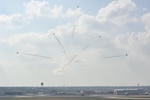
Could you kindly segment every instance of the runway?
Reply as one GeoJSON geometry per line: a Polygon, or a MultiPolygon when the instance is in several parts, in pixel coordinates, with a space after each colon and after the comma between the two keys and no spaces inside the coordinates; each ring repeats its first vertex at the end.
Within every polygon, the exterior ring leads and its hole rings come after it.
{"type": "Polygon", "coordinates": [[[4,97],[0,97],[0,100],[150,100],[150,96],[148,96],[150,95],[146,96],[141,95],[143,96],[122,96],[108,95],[103,95],[99,96],[12,96],[4,97]]]}
{"type": "Polygon", "coordinates": [[[111,100],[150,100],[150,95],[126,95],[128,96],[124,95],[115,95],[117,96],[113,95],[111,96],[105,96],[103,97],[111,100]]]}

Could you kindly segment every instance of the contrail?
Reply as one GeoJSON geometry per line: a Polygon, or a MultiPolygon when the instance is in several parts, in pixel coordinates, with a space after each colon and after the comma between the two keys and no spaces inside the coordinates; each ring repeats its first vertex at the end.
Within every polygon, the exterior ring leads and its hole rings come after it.
{"type": "Polygon", "coordinates": [[[79,52],[80,53],[75,54],[65,65],[66,66],[73,62],[76,58],[78,56],[86,49],[89,47],[89,44],[85,45],[79,52]]]}
{"type": "Polygon", "coordinates": [[[70,63],[72,63],[77,56],[76,53],[71,59],[58,67],[54,72],[55,73],[60,75],[63,71],[64,70],[65,70],[70,63]]]}
{"type": "Polygon", "coordinates": [[[76,54],[63,66],[66,66],[70,64],[70,63],[74,61],[77,56],[76,54]]]}
{"type": "Polygon", "coordinates": [[[128,56],[128,54],[124,54],[126,55],[117,55],[113,56],[103,57],[104,58],[112,58],[117,57],[128,56]]]}
{"type": "Polygon", "coordinates": [[[62,48],[65,54],[66,54],[66,51],[63,45],[55,34],[54,32],[53,34],[59,44],[62,48]]]}
{"type": "Polygon", "coordinates": [[[48,59],[53,59],[50,57],[40,55],[27,53],[23,53],[17,52],[17,54],[20,54],[32,56],[40,57],[48,59]]]}
{"type": "Polygon", "coordinates": [[[79,53],[80,53],[86,50],[90,45],[91,44],[88,44],[84,46],[79,53]]]}
{"type": "Polygon", "coordinates": [[[84,46],[78,53],[73,56],[71,56],[73,57],[64,64],[59,66],[58,69],[56,69],[54,73],[59,74],[60,75],[63,71],[64,70],[66,69],[68,65],[75,61],[75,60],[77,57],[78,56],[85,50],[89,47],[89,44],[88,44],[84,46]]]}
{"type": "MultiPolygon", "coordinates": [[[[92,44],[91,43],[86,44],[77,54],[74,54],[71,59],[68,60],[68,61],[63,64],[63,65],[61,65],[54,71],[55,74],[59,74],[60,75],[69,66],[69,64],[71,64],[72,62],[76,62],[75,59],[92,44]]],[[[75,31],[75,26],[73,27],[73,34],[72,34],[72,38],[74,34],[74,31],[75,31]]],[[[101,35],[98,36],[98,38],[101,38],[101,35]]],[[[55,36],[55,38],[58,38],[55,36]]],[[[54,35],[55,35],[55,34],[54,35]]],[[[59,41],[59,40],[58,41],[59,41]]],[[[60,43],[61,44],[61,43],[60,43]]],[[[77,62],[78,62],[78,61],[77,62]]],[[[80,62],[80,61],[79,62],[80,62]]]]}

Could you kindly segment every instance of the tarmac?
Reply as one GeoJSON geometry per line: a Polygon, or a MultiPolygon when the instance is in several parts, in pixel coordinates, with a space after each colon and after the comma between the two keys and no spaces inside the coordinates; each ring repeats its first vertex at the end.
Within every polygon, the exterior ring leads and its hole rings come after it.
{"type": "Polygon", "coordinates": [[[120,96],[116,95],[100,95],[98,96],[94,95],[90,95],[92,96],[86,95],[88,96],[14,96],[0,97],[0,100],[150,100],[150,95],[127,95],[129,96],[122,95],[118,95],[120,96]]]}

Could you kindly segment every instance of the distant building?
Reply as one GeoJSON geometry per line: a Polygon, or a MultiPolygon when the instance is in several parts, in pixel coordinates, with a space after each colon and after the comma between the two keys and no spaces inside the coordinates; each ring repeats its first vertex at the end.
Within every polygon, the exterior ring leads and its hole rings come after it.
{"type": "Polygon", "coordinates": [[[95,94],[97,92],[89,90],[83,90],[85,91],[80,91],[81,96],[86,95],[95,94]]]}
{"type": "Polygon", "coordinates": [[[145,94],[145,93],[144,89],[134,88],[136,89],[114,89],[114,94],[119,95],[138,95],[145,94]]]}
{"type": "Polygon", "coordinates": [[[4,95],[23,95],[23,92],[4,92],[4,95]]]}

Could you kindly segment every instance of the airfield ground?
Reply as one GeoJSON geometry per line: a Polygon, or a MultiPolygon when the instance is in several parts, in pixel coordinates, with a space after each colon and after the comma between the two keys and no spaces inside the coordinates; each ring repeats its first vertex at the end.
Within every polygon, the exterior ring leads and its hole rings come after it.
{"type": "Polygon", "coordinates": [[[145,96],[147,97],[143,96],[145,97],[141,96],[132,96],[134,97],[130,96],[126,96],[112,97],[108,96],[110,97],[0,97],[0,100],[150,100],[150,96],[145,96]]]}

